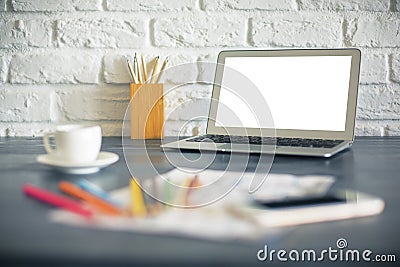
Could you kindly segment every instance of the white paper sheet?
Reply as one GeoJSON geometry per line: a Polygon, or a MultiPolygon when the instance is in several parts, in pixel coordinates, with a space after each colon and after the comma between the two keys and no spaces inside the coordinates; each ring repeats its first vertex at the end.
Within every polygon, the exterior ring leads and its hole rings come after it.
{"type": "MultiPolygon", "coordinates": [[[[243,179],[236,188],[225,197],[208,206],[197,208],[187,209],[168,207],[159,215],[155,217],[140,218],[126,217],[118,217],[99,215],[92,220],[88,220],[64,210],[51,211],[49,217],[52,222],[81,227],[97,228],[114,231],[127,231],[156,234],[162,234],[187,236],[199,238],[219,240],[245,239],[258,239],[276,231],[261,226],[245,218],[241,218],[235,215],[227,208],[237,203],[243,204],[250,196],[248,192],[248,180],[243,179]]],[[[287,196],[296,196],[311,192],[318,194],[327,191],[334,181],[334,177],[324,176],[310,176],[298,177],[290,175],[274,174],[269,174],[264,184],[255,194],[259,197],[263,197],[267,199],[278,199],[287,196]]],[[[111,196],[124,205],[128,205],[130,198],[130,192],[128,187],[111,192],[111,196]]],[[[201,183],[206,183],[221,173],[220,171],[206,170],[200,173],[201,183]]],[[[174,183],[181,183],[188,174],[176,169],[164,175],[174,178],[174,183]]],[[[237,177],[239,173],[230,172],[230,176],[237,177]]]]}

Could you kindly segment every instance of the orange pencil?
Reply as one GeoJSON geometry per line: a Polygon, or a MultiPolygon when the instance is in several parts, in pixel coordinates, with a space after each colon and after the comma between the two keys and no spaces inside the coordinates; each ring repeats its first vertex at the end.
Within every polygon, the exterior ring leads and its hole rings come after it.
{"type": "Polygon", "coordinates": [[[82,200],[86,202],[90,205],[97,209],[99,211],[109,215],[123,215],[122,211],[105,201],[83,190],[79,187],[78,186],[68,182],[62,181],[59,184],[59,189],[63,192],[70,195],[82,200]]]}

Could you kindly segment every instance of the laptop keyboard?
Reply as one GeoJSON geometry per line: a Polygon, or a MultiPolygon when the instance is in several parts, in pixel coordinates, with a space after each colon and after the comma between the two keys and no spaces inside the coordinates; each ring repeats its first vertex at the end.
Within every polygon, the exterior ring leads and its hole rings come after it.
{"type": "Polygon", "coordinates": [[[200,136],[185,140],[188,142],[205,142],[222,143],[245,144],[254,144],[258,145],[265,144],[265,145],[272,144],[276,144],[277,146],[302,147],[329,148],[331,148],[336,146],[345,141],[342,140],[337,140],[315,139],[291,138],[282,138],[280,137],[276,138],[270,137],[248,136],[238,136],[220,135],[216,135],[209,134],[200,136]]]}

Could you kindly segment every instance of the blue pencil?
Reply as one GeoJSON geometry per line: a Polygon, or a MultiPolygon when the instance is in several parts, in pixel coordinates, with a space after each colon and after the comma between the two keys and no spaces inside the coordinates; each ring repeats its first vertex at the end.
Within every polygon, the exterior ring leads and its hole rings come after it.
{"type": "Polygon", "coordinates": [[[114,200],[112,200],[108,193],[98,186],[84,179],[82,179],[78,181],[77,185],[81,188],[89,193],[98,197],[110,203],[111,204],[118,206],[122,206],[114,200]]]}

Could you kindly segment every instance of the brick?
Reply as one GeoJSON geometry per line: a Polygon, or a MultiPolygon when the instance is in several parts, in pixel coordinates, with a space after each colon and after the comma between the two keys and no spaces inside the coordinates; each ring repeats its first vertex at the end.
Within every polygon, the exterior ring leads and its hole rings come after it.
{"type": "Polygon", "coordinates": [[[127,65],[126,58],[129,58],[133,65],[132,57],[125,54],[107,54],[104,58],[104,70],[103,74],[105,83],[118,84],[127,84],[132,82],[127,65]]]}
{"type": "Polygon", "coordinates": [[[57,93],[60,100],[61,114],[65,117],[62,119],[69,121],[80,121],[85,120],[89,121],[106,120],[115,120],[122,121],[129,103],[129,89],[124,87],[118,88],[120,89],[106,87],[108,88],[83,88],[67,90],[59,90],[57,93]]]}
{"type": "Polygon", "coordinates": [[[387,126],[387,135],[390,136],[400,136],[400,123],[398,122],[392,122],[391,124],[387,126]]]}
{"type": "Polygon", "coordinates": [[[34,89],[30,88],[29,90],[21,89],[22,90],[0,89],[0,122],[24,122],[47,121],[51,121],[51,96],[53,92],[43,89],[34,89]]]}
{"type": "Polygon", "coordinates": [[[24,55],[18,55],[12,58],[10,69],[10,83],[25,83],[29,84],[34,83],[50,83],[54,84],[59,83],[98,83],[98,77],[99,75],[101,62],[99,58],[87,53],[59,54],[54,53],[50,54],[24,55]]]}
{"type": "Polygon", "coordinates": [[[167,120],[183,120],[187,121],[195,119],[204,119],[208,116],[210,104],[210,99],[190,99],[181,103],[177,106],[167,106],[165,115],[167,120]]]}
{"type": "MultiPolygon", "coordinates": [[[[30,122],[28,128],[26,123],[20,122],[22,123],[10,122],[4,123],[0,122],[0,136],[6,136],[10,137],[19,136],[27,136],[38,137],[43,136],[43,134],[47,132],[54,131],[56,127],[60,122],[55,123],[37,122],[30,122]]],[[[121,136],[122,122],[106,121],[97,121],[95,122],[84,122],[87,124],[100,125],[102,132],[102,136],[121,136]]],[[[75,122],[70,122],[66,121],[60,123],[77,123],[75,122]]],[[[44,148],[43,149],[43,153],[45,153],[44,148]]]]}
{"type": "Polygon", "coordinates": [[[207,86],[196,84],[188,84],[184,86],[176,87],[171,90],[166,90],[165,99],[165,116],[167,120],[171,120],[175,121],[180,120],[203,120],[208,117],[210,101],[211,97],[211,91],[209,86],[207,86]]]}
{"type": "Polygon", "coordinates": [[[400,134],[400,121],[391,121],[393,120],[385,121],[374,121],[376,120],[368,121],[362,120],[360,121],[356,121],[356,135],[379,136],[399,136],[400,134]]]}
{"type": "Polygon", "coordinates": [[[69,11],[81,10],[87,11],[91,11],[102,10],[102,0],[33,0],[35,1],[29,0],[12,0],[11,4],[14,11],[23,11],[36,12],[69,11]]]}
{"type": "Polygon", "coordinates": [[[390,77],[391,81],[398,82],[399,84],[400,80],[400,54],[394,54],[396,55],[391,55],[390,60],[390,64],[391,72],[390,70],[391,75],[390,77]]]}
{"type": "MultiPolygon", "coordinates": [[[[48,122],[30,122],[28,128],[26,123],[22,122],[0,122],[0,136],[14,137],[19,136],[30,136],[32,137],[43,136],[44,133],[54,130],[56,127],[56,125],[48,122]]],[[[44,148],[43,149],[43,153],[45,153],[44,148]]]]}
{"type": "Polygon", "coordinates": [[[188,96],[193,99],[211,99],[212,91],[213,87],[212,84],[204,84],[200,83],[198,84],[190,84],[186,85],[188,92],[188,96]]]}
{"type": "Polygon", "coordinates": [[[5,83],[7,81],[8,71],[8,67],[10,59],[8,56],[0,56],[0,83],[5,83]]]}
{"type": "Polygon", "coordinates": [[[165,105],[167,106],[176,106],[186,101],[191,100],[198,99],[211,98],[212,89],[212,85],[208,85],[200,83],[186,83],[188,84],[183,84],[178,87],[178,86],[171,84],[165,84],[165,97],[170,102],[165,105]]]}
{"type": "Polygon", "coordinates": [[[98,121],[100,122],[96,122],[96,124],[100,125],[102,130],[102,135],[105,136],[121,136],[123,127],[124,126],[122,121],[98,121]]]}
{"type": "Polygon", "coordinates": [[[381,122],[374,121],[356,120],[355,133],[356,136],[386,136],[388,131],[388,125],[386,125],[381,122]]]}
{"type": "Polygon", "coordinates": [[[361,64],[360,79],[360,83],[367,84],[373,84],[386,83],[386,77],[387,73],[386,68],[386,60],[384,55],[367,55],[362,57],[361,64]]]}
{"type": "Polygon", "coordinates": [[[360,86],[358,97],[357,112],[357,119],[379,119],[381,120],[386,119],[390,120],[395,119],[400,119],[400,103],[397,96],[400,94],[399,88],[393,87],[386,85],[370,85],[366,86],[360,86]]]}
{"type": "Polygon", "coordinates": [[[245,45],[246,27],[246,20],[240,18],[229,16],[230,17],[212,16],[206,15],[208,16],[196,17],[184,17],[159,19],[154,22],[154,42],[156,46],[163,47],[208,47],[217,46],[222,47],[237,46],[241,46],[245,45]]]}
{"type": "Polygon", "coordinates": [[[197,81],[198,74],[197,57],[188,55],[183,55],[175,54],[169,57],[168,67],[165,71],[161,79],[164,82],[173,84],[177,85],[189,83],[197,81]]]}
{"type": "Polygon", "coordinates": [[[113,19],[107,19],[89,19],[67,20],[57,20],[57,42],[59,46],[80,47],[99,47],[122,48],[134,48],[143,46],[145,43],[145,36],[146,36],[144,23],[142,20],[133,18],[129,20],[113,19]]]}
{"type": "Polygon", "coordinates": [[[350,46],[373,47],[400,47],[399,29],[400,27],[400,13],[392,13],[388,15],[366,15],[361,17],[356,20],[351,20],[347,22],[346,40],[350,46]]]}
{"type": "Polygon", "coordinates": [[[251,21],[251,26],[252,42],[254,46],[270,46],[291,47],[295,46],[306,47],[336,47],[342,45],[341,39],[341,18],[333,15],[325,14],[312,15],[302,14],[294,14],[290,15],[284,14],[280,14],[276,15],[265,15],[254,17],[251,21]]]}
{"type": "Polygon", "coordinates": [[[216,54],[211,54],[201,55],[199,58],[198,66],[199,72],[198,80],[206,83],[210,83],[213,84],[214,82],[215,75],[217,64],[217,59],[218,53],[214,53],[216,54]]]}
{"type": "Polygon", "coordinates": [[[343,10],[362,11],[389,11],[389,4],[390,0],[342,0],[299,0],[299,6],[300,10],[328,10],[339,11],[343,10]]]}
{"type": "MultiPolygon", "coordinates": [[[[160,80],[163,82],[167,81],[168,83],[179,84],[191,81],[196,80],[197,76],[197,68],[196,63],[192,64],[185,64],[187,63],[196,62],[196,57],[182,54],[168,54],[169,60],[166,71],[160,80]],[[178,66],[175,70],[171,69],[172,66],[178,66]],[[182,64],[186,65],[178,67],[182,64]]],[[[132,80],[129,74],[126,61],[128,57],[133,64],[133,54],[126,54],[118,53],[120,54],[111,53],[104,56],[104,80],[106,83],[121,84],[126,84],[131,82],[132,80]]],[[[146,54],[147,69],[149,72],[152,70],[154,59],[157,55],[146,54]]],[[[160,57],[160,64],[167,57],[159,53],[160,57]]]]}
{"type": "Polygon", "coordinates": [[[51,28],[52,22],[47,20],[10,20],[0,19],[0,48],[12,48],[19,45],[37,47],[46,47],[50,45],[52,32],[51,28]]]}
{"type": "Polygon", "coordinates": [[[145,1],[135,0],[107,0],[107,9],[111,11],[176,11],[191,10],[195,9],[197,1],[195,0],[149,0],[145,1]]]}
{"type": "Polygon", "coordinates": [[[200,134],[205,134],[206,124],[207,126],[207,121],[201,120],[195,120],[193,121],[166,121],[164,125],[164,136],[192,136],[200,134]]]}
{"type": "Polygon", "coordinates": [[[271,0],[267,1],[263,0],[251,0],[239,1],[217,0],[203,0],[203,9],[209,11],[207,10],[214,11],[222,11],[231,9],[234,10],[295,10],[295,0],[271,0]]]}

